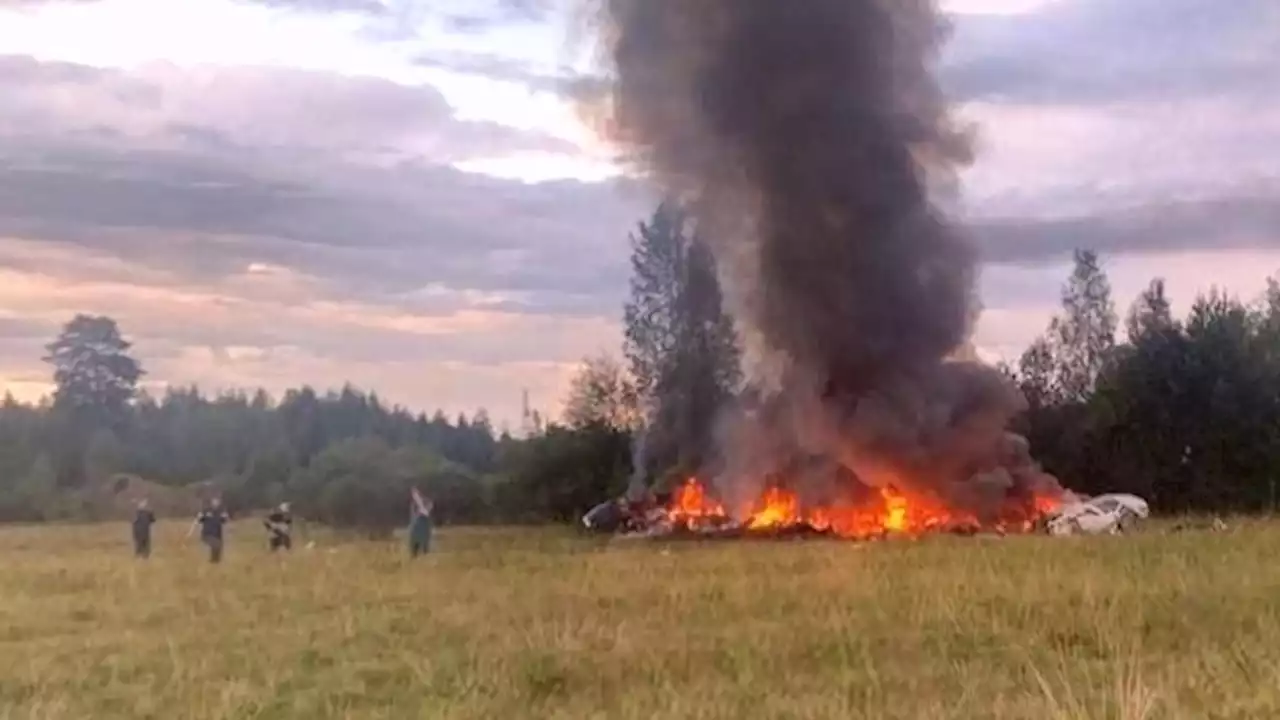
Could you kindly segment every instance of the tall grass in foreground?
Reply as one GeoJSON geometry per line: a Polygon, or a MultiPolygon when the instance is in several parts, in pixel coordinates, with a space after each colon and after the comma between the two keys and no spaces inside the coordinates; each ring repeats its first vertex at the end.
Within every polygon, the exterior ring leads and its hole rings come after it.
{"type": "Polygon", "coordinates": [[[318,535],[316,549],[273,558],[256,524],[230,527],[232,541],[222,566],[207,565],[197,542],[181,543],[184,526],[161,526],[152,561],[131,559],[126,525],[0,529],[0,718],[636,718],[1114,718],[1280,718],[1280,525],[1247,523],[1226,534],[1150,532],[1123,538],[943,538],[873,544],[826,542],[653,543],[634,541],[595,542],[560,532],[445,530],[432,556],[410,563],[400,544],[344,543],[318,535]]]}

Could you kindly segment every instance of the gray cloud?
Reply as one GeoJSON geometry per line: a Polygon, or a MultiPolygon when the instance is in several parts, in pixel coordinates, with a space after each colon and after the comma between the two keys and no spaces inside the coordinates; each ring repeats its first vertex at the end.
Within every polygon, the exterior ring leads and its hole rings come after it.
{"type": "Polygon", "coordinates": [[[986,261],[996,263],[1037,263],[1052,259],[1069,257],[1074,249],[1087,246],[1104,254],[1133,254],[1207,249],[1268,250],[1280,249],[1280,188],[1258,188],[1251,192],[1220,197],[1144,204],[1138,206],[1064,218],[1032,220],[1022,219],[986,220],[970,228],[986,261]]]}
{"type": "MultiPolygon", "coordinates": [[[[373,15],[382,15],[388,11],[387,3],[382,0],[232,0],[236,2],[260,5],[281,9],[309,12],[352,12],[373,15]]],[[[0,0],[0,9],[11,7],[21,8],[55,4],[87,4],[101,0],[0,0]]]]}
{"type": "MultiPolygon", "coordinates": [[[[615,183],[520,183],[460,172],[447,164],[474,155],[523,150],[571,151],[566,142],[489,123],[460,122],[437,91],[379,80],[264,68],[236,68],[191,72],[163,69],[129,73],[0,56],[0,157],[0,235],[82,248],[158,274],[150,282],[211,283],[242,274],[252,263],[286,267],[313,277],[330,296],[353,298],[420,314],[446,314],[468,306],[467,293],[483,294],[486,309],[539,315],[614,318],[626,287],[626,234],[650,206],[645,192],[615,183]]],[[[1228,247],[1280,248],[1280,191],[1267,187],[1194,201],[1136,204],[1128,210],[1097,211],[1063,219],[983,219],[971,228],[987,261],[1030,264],[1059,259],[1081,244],[1112,253],[1228,247]]],[[[458,55],[424,60],[554,89],[585,80],[568,73],[540,76],[498,58],[458,55]]],[[[357,343],[369,353],[408,352],[431,339],[378,337],[357,343]]],[[[464,349],[475,360],[497,361],[503,344],[480,340],[464,349]]],[[[38,260],[4,257],[9,268],[45,273],[38,260]]],[[[305,337],[278,334],[248,338],[268,344],[302,343],[305,337]]],[[[85,271],[100,279],[121,270],[96,266],[85,271]]]]}
{"type": "MultiPolygon", "coordinates": [[[[1268,92],[1280,85],[1280,7],[1271,0],[1062,0],[1036,12],[1013,15],[956,15],[943,72],[946,88],[958,99],[1045,104],[1095,104],[1122,101],[1170,100],[1268,92]]],[[[497,55],[454,53],[429,55],[422,60],[427,64],[528,84],[533,87],[570,95],[599,80],[567,73],[541,73],[497,55]]],[[[479,32],[513,21],[508,15],[483,3],[488,11],[446,17],[456,29],[479,32]]],[[[548,3],[533,3],[541,11],[516,17],[546,20],[548,3]]]]}
{"type": "MultiPolygon", "coordinates": [[[[610,184],[568,182],[525,184],[460,172],[442,163],[463,147],[485,148],[488,129],[456,122],[434,90],[284,71],[234,70],[199,84],[200,101],[169,115],[152,111],[195,93],[177,77],[150,78],[8,57],[0,61],[0,78],[11,91],[0,99],[0,234],[74,244],[186,277],[209,280],[241,272],[250,263],[271,263],[312,275],[336,290],[430,311],[438,300],[414,292],[435,284],[497,295],[496,307],[532,312],[613,315],[626,287],[625,235],[648,207],[644,193],[610,184]],[[421,126],[453,150],[434,158],[402,151],[422,135],[421,126]],[[73,116],[40,102],[42,87],[72,98],[73,116]],[[384,148],[365,140],[366,134],[396,141],[384,148]],[[224,115],[227,106],[253,107],[255,112],[224,115]]],[[[1117,252],[1203,247],[1276,245],[1276,193],[1101,213],[1065,220],[985,220],[973,229],[989,261],[1030,262],[1061,256],[1080,244],[1117,252]]],[[[544,139],[497,127],[491,145],[543,147],[544,139]]]]}
{"type": "Polygon", "coordinates": [[[142,139],[203,144],[208,151],[229,152],[239,144],[256,148],[320,150],[327,154],[359,154],[363,159],[424,156],[435,161],[451,161],[517,150],[572,152],[577,148],[563,139],[513,129],[490,122],[458,121],[442,95],[431,86],[406,86],[381,79],[277,68],[232,67],[186,71],[162,66],[140,73],[90,68],[67,63],[41,62],[25,57],[0,55],[0,80],[7,90],[0,98],[0,137],[37,130],[45,135],[98,134],[109,140],[142,139]],[[74,96],[78,112],[69,112],[63,99],[74,96]]]}
{"type": "Polygon", "coordinates": [[[387,3],[380,0],[240,0],[238,1],[284,9],[297,10],[307,12],[351,12],[375,15],[381,15],[388,12],[387,3]]]}
{"type": "MultiPolygon", "coordinates": [[[[107,157],[84,147],[73,160],[65,150],[54,169],[11,169],[0,171],[0,235],[43,238],[82,245],[134,261],[206,278],[236,273],[254,261],[281,265],[312,274],[352,293],[400,294],[435,283],[515,296],[535,311],[543,310],[540,295],[547,294],[548,310],[611,311],[625,283],[625,233],[643,205],[622,200],[614,187],[571,182],[528,185],[471,175],[447,167],[420,165],[375,168],[314,162],[310,177],[287,174],[268,153],[259,154],[258,164],[237,172],[197,154],[141,153],[131,158],[107,157]]],[[[39,154],[29,147],[12,149],[10,156],[39,154]]]]}
{"type": "Polygon", "coordinates": [[[1027,103],[1080,104],[1207,97],[1263,92],[1280,84],[1280,6],[1271,0],[1071,0],[1049,5],[1039,12],[1010,16],[966,16],[957,20],[944,77],[951,92],[958,98],[1027,103]]]}
{"type": "MultiPolygon", "coordinates": [[[[613,315],[626,287],[625,235],[647,208],[643,195],[608,184],[548,183],[525,185],[434,166],[362,167],[350,165],[314,165],[310,177],[289,176],[260,155],[258,164],[238,171],[199,154],[138,154],[130,158],[106,157],[82,148],[78,155],[63,149],[53,170],[11,169],[0,173],[0,234],[68,242],[195,279],[211,280],[238,273],[254,262],[291,267],[328,283],[333,290],[355,296],[386,299],[423,312],[441,309],[429,298],[413,293],[433,284],[505,296],[493,308],[541,313],[613,315]]],[[[1068,256],[1074,248],[1087,245],[1108,254],[1206,248],[1280,248],[1280,194],[1262,188],[1248,195],[1146,205],[1061,219],[986,219],[971,228],[987,261],[1005,263],[1040,262],[1068,256]]],[[[6,151],[10,157],[23,157],[15,147],[6,151]]]]}
{"type": "Polygon", "coordinates": [[[534,25],[545,24],[555,15],[559,5],[566,5],[562,0],[382,0],[386,10],[374,16],[364,31],[364,36],[375,41],[396,42],[417,40],[424,25],[434,26],[449,33],[478,36],[515,25],[534,25]]]}
{"type": "Polygon", "coordinates": [[[621,199],[613,186],[570,183],[523,184],[460,172],[445,164],[474,152],[499,154],[513,150],[573,150],[566,142],[487,123],[458,122],[434,89],[401,87],[384,81],[262,69],[233,69],[199,77],[145,76],[9,57],[0,59],[0,81],[9,91],[0,100],[0,235],[70,243],[200,279],[236,273],[253,261],[289,266],[350,292],[393,297],[435,284],[505,295],[507,306],[534,312],[614,313],[619,288],[625,287],[625,235],[644,204],[621,199]]]}
{"type": "Polygon", "coordinates": [[[548,21],[556,11],[558,5],[552,0],[471,0],[464,5],[458,2],[456,10],[452,3],[445,3],[446,8],[442,14],[443,21],[446,27],[456,32],[480,33],[496,27],[516,23],[540,23],[548,21]]]}
{"type": "Polygon", "coordinates": [[[496,80],[521,84],[533,90],[554,93],[570,100],[583,100],[607,90],[607,79],[602,76],[581,73],[565,66],[550,72],[535,69],[520,61],[490,53],[452,51],[428,53],[420,56],[415,61],[421,65],[466,74],[477,75],[496,80]]]}
{"type": "Polygon", "coordinates": [[[532,68],[525,62],[491,53],[452,51],[423,54],[417,60],[418,64],[466,74],[478,75],[497,80],[524,84],[535,90],[560,91],[565,83],[571,81],[575,76],[572,72],[553,73],[541,72],[532,68]]]}

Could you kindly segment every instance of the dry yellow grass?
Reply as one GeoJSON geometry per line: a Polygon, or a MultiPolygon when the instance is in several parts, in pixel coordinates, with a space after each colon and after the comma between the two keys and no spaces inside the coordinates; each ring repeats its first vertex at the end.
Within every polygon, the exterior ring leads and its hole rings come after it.
{"type": "Polygon", "coordinates": [[[400,544],[340,543],[320,536],[317,549],[274,558],[266,552],[260,526],[233,525],[225,564],[208,566],[197,543],[180,541],[185,526],[161,525],[152,561],[132,560],[125,525],[0,529],[0,718],[575,718],[1049,718],[1280,718],[1280,525],[1246,524],[1229,533],[1144,534],[1125,538],[947,538],[865,545],[825,542],[686,543],[594,542],[564,532],[447,530],[438,536],[437,553],[410,564],[400,544]]]}

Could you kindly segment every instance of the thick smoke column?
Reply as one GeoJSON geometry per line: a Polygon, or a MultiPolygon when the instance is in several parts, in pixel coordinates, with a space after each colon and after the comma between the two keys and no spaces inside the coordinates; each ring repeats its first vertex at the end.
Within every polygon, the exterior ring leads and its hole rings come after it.
{"type": "Polygon", "coordinates": [[[725,433],[726,479],[786,472],[804,458],[819,458],[870,486],[891,483],[984,512],[1020,481],[1002,469],[1011,444],[1003,429],[1023,399],[1000,374],[976,363],[948,359],[966,343],[975,314],[975,252],[930,200],[930,190],[969,158],[965,135],[953,125],[932,71],[942,24],[931,0],[599,0],[615,78],[607,114],[609,134],[662,189],[687,200],[715,256],[727,300],[743,341],[748,379],[764,399],[725,433]]]}

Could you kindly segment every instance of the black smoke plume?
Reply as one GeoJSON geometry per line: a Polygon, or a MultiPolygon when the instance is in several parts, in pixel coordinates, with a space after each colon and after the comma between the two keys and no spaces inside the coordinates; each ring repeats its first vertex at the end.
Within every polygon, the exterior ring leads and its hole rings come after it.
{"type": "Polygon", "coordinates": [[[1030,483],[1057,484],[1036,470],[1018,439],[1005,434],[1005,425],[1024,403],[1016,389],[994,369],[952,357],[966,345],[977,311],[975,250],[931,199],[970,157],[966,133],[953,120],[933,73],[944,25],[931,0],[597,0],[614,83],[602,116],[608,134],[647,177],[688,204],[714,254],[725,297],[742,339],[745,371],[758,400],[724,429],[720,491],[732,502],[755,494],[750,482],[780,474],[816,493],[845,476],[872,487],[889,483],[988,515],[1030,483]]]}

